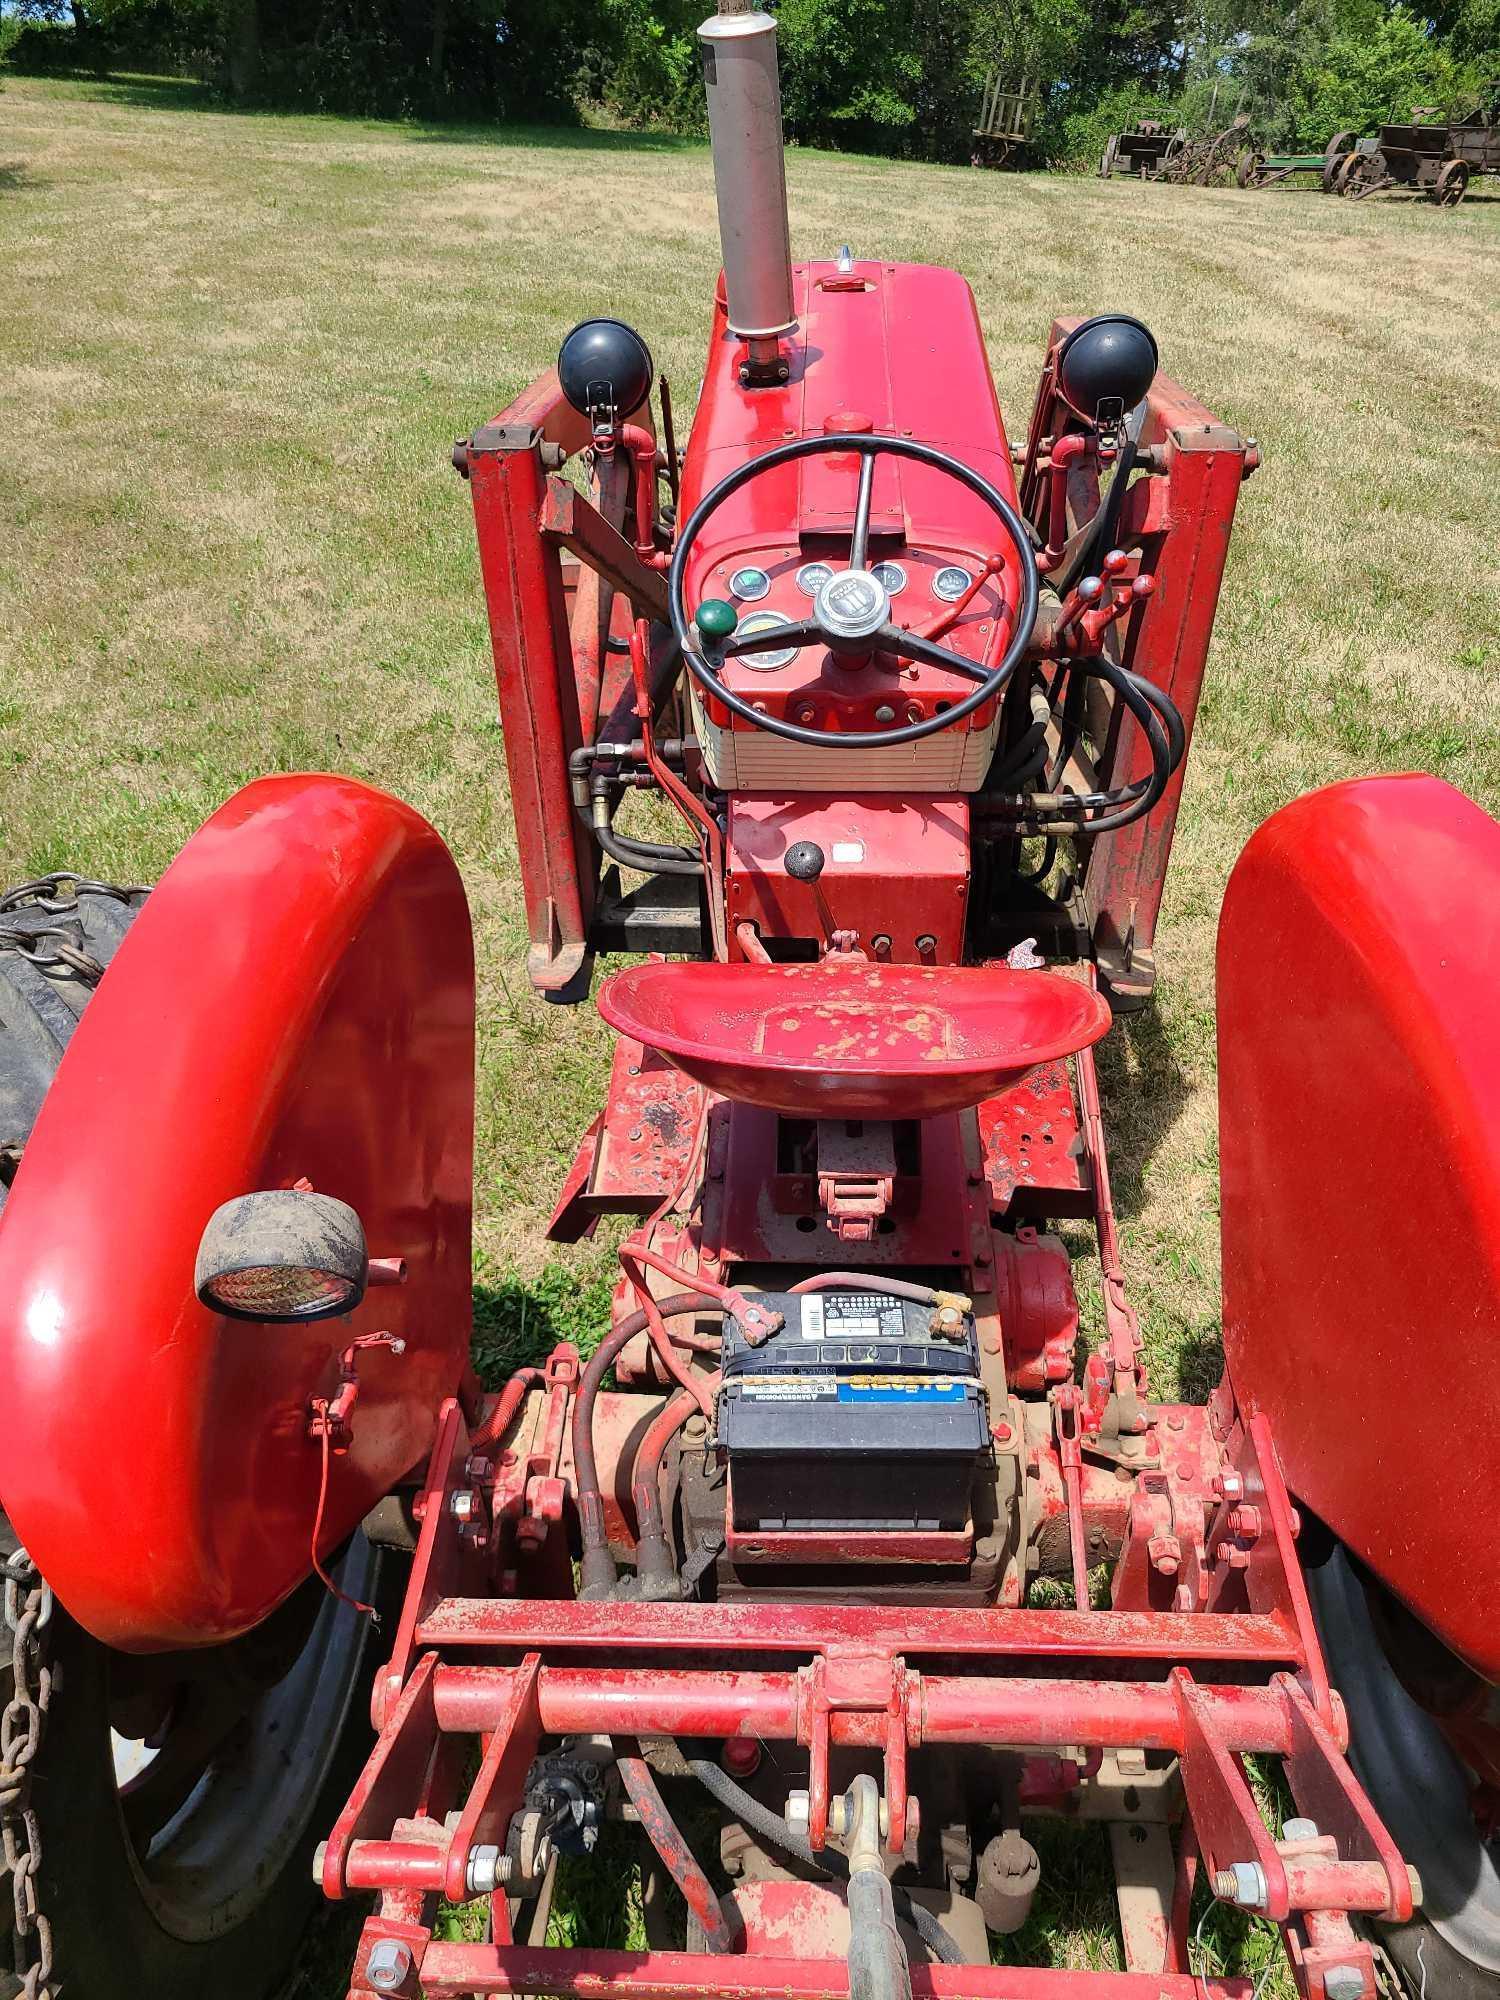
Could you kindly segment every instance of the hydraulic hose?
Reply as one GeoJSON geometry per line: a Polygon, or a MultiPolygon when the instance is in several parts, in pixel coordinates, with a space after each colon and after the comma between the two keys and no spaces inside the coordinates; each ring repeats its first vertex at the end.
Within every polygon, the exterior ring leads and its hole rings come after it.
{"type": "Polygon", "coordinates": [[[610,823],[610,807],[607,798],[597,797],[593,800],[591,820],[586,822],[603,852],[622,865],[644,873],[700,875],[704,872],[702,858],[697,850],[681,845],[638,841],[617,833],[610,823]]]}
{"type": "MultiPolygon", "coordinates": [[[[834,1879],[846,1879],[848,1871],[844,1856],[831,1848],[815,1854],[805,1840],[790,1828],[786,1820],[745,1791],[715,1761],[688,1757],[686,1767],[713,1797],[751,1830],[778,1847],[811,1870],[834,1879]]],[[[944,1964],[960,1965],[966,1962],[956,1941],[926,1907],[912,1898],[904,1889],[893,1885],[892,1894],[897,1915],[914,1930],[924,1945],[944,1964]]]]}
{"type": "Polygon", "coordinates": [[[1115,545],[1116,533],[1128,485],[1137,462],[1139,433],[1144,417],[1143,404],[1137,406],[1126,423],[1110,487],[1092,521],[1087,536],[1071,562],[1050,579],[1060,595],[1065,595],[1077,580],[1097,568],[1097,559],[1115,545]]]}
{"type": "MultiPolygon", "coordinates": [[[[1075,692],[1087,677],[1099,678],[1112,687],[1145,736],[1153,757],[1151,775],[1114,791],[1074,795],[1051,793],[1033,798],[1024,817],[1033,831],[1061,830],[1090,835],[1116,830],[1149,812],[1159,800],[1185,752],[1186,731],[1180,712],[1165,691],[1101,654],[1071,657],[1059,663],[1072,677],[1065,705],[1065,715],[1076,710],[1075,692]]],[[[1063,749],[1049,782],[1055,784],[1069,747],[1069,725],[1065,722],[1063,749]]],[[[1076,741],[1076,720],[1070,733],[1076,741]]]]}
{"type": "MultiPolygon", "coordinates": [[[[648,1328],[647,1312],[638,1310],[616,1324],[600,1343],[584,1369],[573,1406],[573,1441],[581,1549],[581,1596],[586,1599],[606,1596],[617,1580],[618,1570],[609,1549],[592,1434],[593,1410],[605,1374],[629,1340],[648,1328]]],[[[668,1297],[656,1308],[662,1318],[723,1310],[722,1306],[707,1294],[691,1292],[668,1297]]]]}

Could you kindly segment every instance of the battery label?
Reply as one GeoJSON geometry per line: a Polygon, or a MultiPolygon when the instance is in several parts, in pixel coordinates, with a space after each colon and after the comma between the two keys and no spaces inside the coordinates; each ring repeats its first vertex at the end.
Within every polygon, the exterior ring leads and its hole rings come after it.
{"type": "Polygon", "coordinates": [[[804,1402],[822,1399],[834,1400],[839,1387],[833,1378],[821,1376],[753,1376],[740,1378],[736,1387],[744,1398],[757,1401],[804,1402]]]}
{"type": "Polygon", "coordinates": [[[842,1293],[814,1293],[803,1296],[800,1333],[804,1341],[852,1339],[901,1341],[905,1336],[905,1316],[902,1303],[885,1295],[842,1293]]]}
{"type": "Polygon", "coordinates": [[[950,1378],[935,1378],[875,1376],[860,1376],[840,1380],[837,1384],[838,1401],[848,1403],[952,1403],[964,1401],[968,1385],[950,1378]]]}

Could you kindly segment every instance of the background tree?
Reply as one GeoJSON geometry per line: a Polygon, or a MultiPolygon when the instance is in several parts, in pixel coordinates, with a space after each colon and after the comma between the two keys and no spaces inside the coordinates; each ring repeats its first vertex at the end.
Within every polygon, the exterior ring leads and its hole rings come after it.
{"type": "MultiPolygon", "coordinates": [[[[1319,150],[1335,129],[1365,130],[1418,104],[1457,106],[1500,71],[1499,0],[1333,0],[779,0],[784,102],[790,136],[802,143],[941,160],[966,160],[986,74],[996,70],[1009,87],[1029,80],[1038,90],[1035,160],[1091,166],[1110,133],[1148,114],[1199,132],[1222,128],[1242,108],[1262,143],[1319,150]]],[[[12,0],[4,19],[17,66],[158,69],[202,75],[234,103],[279,103],[371,115],[557,121],[600,114],[615,122],[701,131],[704,118],[695,29],[712,0],[76,0],[12,0]]]]}

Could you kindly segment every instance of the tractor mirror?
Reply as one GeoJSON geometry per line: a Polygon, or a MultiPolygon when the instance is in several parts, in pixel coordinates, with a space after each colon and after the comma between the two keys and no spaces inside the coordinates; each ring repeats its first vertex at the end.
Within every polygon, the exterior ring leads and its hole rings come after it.
{"type": "Polygon", "coordinates": [[[1141,320],[1122,314],[1106,314],[1086,320],[1068,334],[1058,351],[1056,379],[1058,392],[1073,411],[1088,423],[1112,429],[1146,396],[1158,366],[1158,350],[1155,338],[1141,320]]]}
{"type": "Polygon", "coordinates": [[[300,1188],[247,1193],[224,1203],[211,1216],[201,1238],[195,1269],[195,1291],[202,1304],[233,1319],[267,1322],[316,1321],[346,1313],[359,1304],[369,1279],[365,1232],[357,1211],[340,1200],[300,1188]]]}

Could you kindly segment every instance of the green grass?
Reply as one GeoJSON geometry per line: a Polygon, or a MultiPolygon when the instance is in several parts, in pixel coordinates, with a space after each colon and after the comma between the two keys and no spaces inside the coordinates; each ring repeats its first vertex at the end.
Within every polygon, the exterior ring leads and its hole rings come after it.
{"type": "MultiPolygon", "coordinates": [[[[447,466],[448,449],[552,360],[560,333],[585,313],[613,310],[641,327],[686,410],[699,377],[717,250],[708,158],[697,144],[619,134],[469,131],[218,112],[186,84],[7,81],[0,102],[0,259],[9,279],[0,346],[6,473],[0,511],[0,875],[11,880],[66,862],[112,878],[149,879],[229,792],[264,770],[335,766],[401,793],[434,821],[459,857],[474,911],[481,995],[478,1209],[480,1352],[490,1368],[601,1324],[608,1248],[550,1258],[542,1235],[554,1190],[603,1086],[608,1040],[590,1011],[545,1009],[525,987],[523,917],[467,495],[447,466]]],[[[1102,1070],[1127,1259],[1158,1388],[1202,1395],[1218,1368],[1212,938],[1225,875],[1254,825],[1305,788],[1366,769],[1430,768],[1494,807],[1500,797],[1500,313],[1498,193],[1443,211],[1401,200],[1340,204],[1299,188],[1247,193],[989,174],[796,152],[789,161],[793,244],[957,264],[972,278],[1011,426],[1023,427],[1046,328],[1057,311],[1122,307],[1151,321],[1168,369],[1262,446],[1265,466],[1244,492],[1162,926],[1158,1007],[1105,1043],[1102,1070]]],[[[1052,1888],[1024,1943],[1029,1956],[1084,1963],[1115,1951],[1097,1870],[1052,1888]]],[[[1260,1963],[1220,1925],[1212,1948],[1260,1963]]]]}

